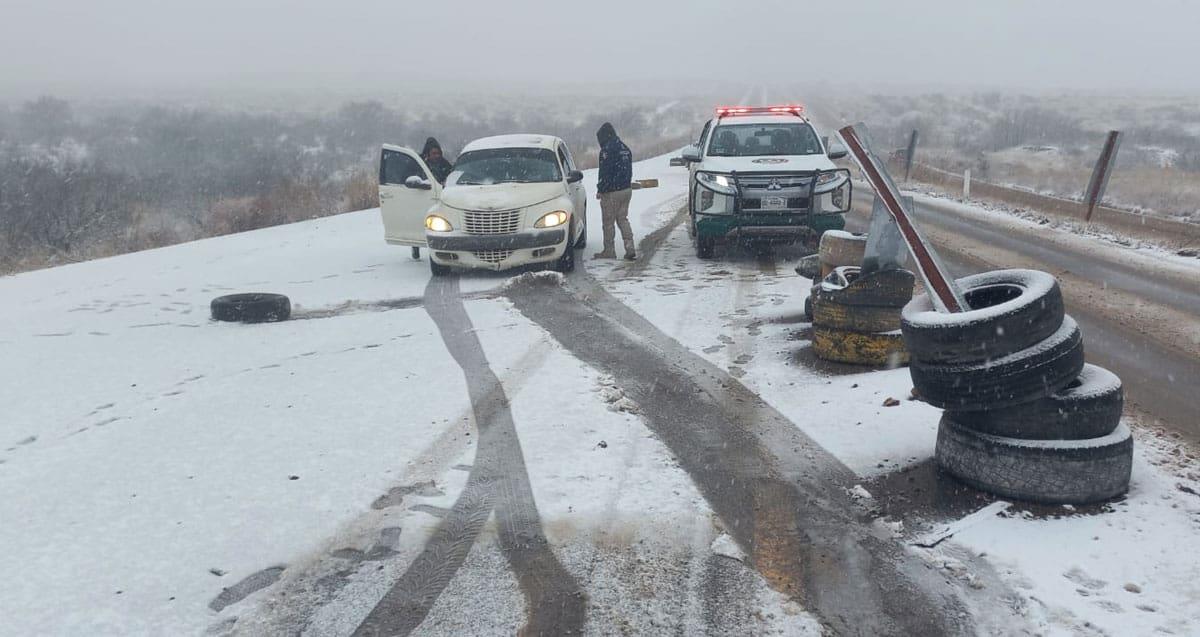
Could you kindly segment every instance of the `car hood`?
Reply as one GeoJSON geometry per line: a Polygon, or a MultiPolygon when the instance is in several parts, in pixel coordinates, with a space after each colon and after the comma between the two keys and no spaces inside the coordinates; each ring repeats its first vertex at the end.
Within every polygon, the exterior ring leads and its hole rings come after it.
{"type": "Polygon", "coordinates": [[[448,207],[464,210],[476,210],[489,211],[510,210],[528,207],[565,195],[566,190],[561,182],[549,183],[510,183],[490,185],[452,185],[443,190],[440,201],[448,207]]]}
{"type": "Polygon", "coordinates": [[[823,154],[810,155],[738,157],[706,157],[698,167],[698,170],[724,173],[735,172],[775,172],[827,170],[835,169],[836,165],[823,154]]]}

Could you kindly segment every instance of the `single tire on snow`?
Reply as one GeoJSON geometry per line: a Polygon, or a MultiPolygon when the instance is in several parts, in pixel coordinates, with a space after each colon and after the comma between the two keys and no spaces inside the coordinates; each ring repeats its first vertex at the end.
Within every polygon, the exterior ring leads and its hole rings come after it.
{"type": "Polygon", "coordinates": [[[813,298],[814,291],[810,291],[809,295],[804,302],[804,317],[810,322],[812,322],[814,317],[813,298]]]}
{"type": "Polygon", "coordinates": [[[862,305],[845,305],[831,301],[819,294],[812,304],[812,322],[817,326],[867,333],[891,332],[899,330],[900,311],[898,307],[886,307],[862,305]]]}
{"type": "Polygon", "coordinates": [[[828,230],[822,234],[819,241],[818,254],[822,269],[822,277],[826,276],[835,268],[843,266],[860,266],[862,262],[867,240],[866,234],[857,234],[842,230],[828,230]]]}
{"type": "Polygon", "coordinates": [[[854,266],[843,266],[837,268],[822,281],[817,292],[818,302],[828,301],[842,305],[864,305],[896,308],[898,321],[899,309],[912,300],[915,281],[915,275],[907,270],[894,270],[878,271],[865,276],[860,275],[861,268],[854,266]]]}
{"type": "Polygon", "coordinates": [[[801,258],[795,270],[798,275],[807,279],[813,279],[819,274],[820,268],[819,255],[813,254],[805,257],[801,258]]]}
{"type": "Polygon", "coordinates": [[[1123,407],[1123,391],[1120,379],[1109,370],[1086,363],[1079,375],[1063,389],[1043,399],[1003,409],[977,412],[948,412],[947,417],[956,424],[970,428],[978,432],[998,436],[1036,440],[1083,440],[1102,437],[1112,433],[1120,423],[1123,407]]]}
{"type": "Polygon", "coordinates": [[[1046,339],[1061,327],[1064,313],[1063,299],[1057,282],[1051,274],[1030,270],[1001,270],[966,277],[956,280],[971,310],[952,314],[936,312],[927,293],[917,296],[903,308],[901,328],[914,360],[933,363],[968,363],[1000,358],[1028,348],[1046,339]]]}
{"type": "Polygon", "coordinates": [[[1026,440],[988,435],[961,426],[944,416],[939,427],[935,455],[938,466],[968,485],[1004,497],[1049,504],[1086,504],[1107,500],[1125,493],[1129,486],[1132,462],[1133,442],[1129,428],[1121,423],[1110,435],[1092,439],[1069,441],[1026,440]]]}
{"type": "Polygon", "coordinates": [[[243,293],[221,296],[212,300],[210,304],[211,315],[214,320],[222,321],[252,323],[285,321],[290,318],[291,306],[289,298],[283,295],[268,293],[243,293]]]}
{"type": "Polygon", "coordinates": [[[909,358],[899,331],[884,333],[860,333],[814,325],[812,345],[815,355],[824,360],[859,365],[897,367],[907,363],[909,358]]]}
{"type": "Polygon", "coordinates": [[[1043,341],[1025,349],[994,360],[975,363],[949,364],[928,363],[914,358],[910,367],[910,374],[917,392],[926,403],[948,410],[975,411],[1003,409],[1044,398],[1064,388],[1081,373],[1084,363],[1083,343],[1079,328],[1071,317],[1065,316],[1058,331],[1043,341]]]}

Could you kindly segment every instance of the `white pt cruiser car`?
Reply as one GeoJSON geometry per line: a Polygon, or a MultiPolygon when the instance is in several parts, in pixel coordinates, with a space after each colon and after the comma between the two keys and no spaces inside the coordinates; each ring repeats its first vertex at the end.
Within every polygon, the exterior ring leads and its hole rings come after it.
{"type": "Polygon", "coordinates": [[[525,134],[489,137],[473,141],[462,150],[444,187],[437,183],[418,154],[410,149],[388,145],[383,146],[380,173],[380,201],[386,241],[391,244],[412,246],[417,257],[420,247],[428,247],[432,274],[441,276],[457,268],[499,270],[539,263],[552,264],[558,271],[573,271],[576,251],[586,243],[586,192],[570,151],[562,140],[554,136],[525,134]]]}

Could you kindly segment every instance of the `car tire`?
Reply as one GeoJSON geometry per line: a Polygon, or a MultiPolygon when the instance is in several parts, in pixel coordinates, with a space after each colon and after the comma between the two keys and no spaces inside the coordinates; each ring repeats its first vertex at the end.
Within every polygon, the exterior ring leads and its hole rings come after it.
{"type": "Polygon", "coordinates": [[[585,219],[583,222],[583,227],[579,238],[573,245],[573,249],[582,249],[586,247],[587,239],[587,231],[586,212],[585,208],[585,219]]]}
{"type": "Polygon", "coordinates": [[[887,307],[859,305],[845,305],[827,300],[818,293],[816,301],[812,303],[812,320],[815,325],[837,329],[868,333],[890,332],[899,330],[899,306],[887,307]]]}
{"type": "Polygon", "coordinates": [[[810,322],[812,322],[814,318],[813,297],[815,290],[812,290],[804,302],[804,317],[810,322]]]}
{"type": "Polygon", "coordinates": [[[244,293],[221,296],[211,300],[210,309],[212,318],[218,321],[252,323],[285,321],[291,317],[291,305],[288,297],[280,294],[264,293],[244,293]]]}
{"type": "Polygon", "coordinates": [[[968,363],[1000,358],[1028,348],[1044,340],[1060,329],[1064,314],[1063,298],[1058,283],[1050,274],[1032,270],[1001,270],[960,278],[957,282],[971,310],[960,313],[949,314],[936,311],[928,294],[918,295],[907,304],[902,312],[901,327],[914,361],[935,363],[968,363]]]}
{"type": "Polygon", "coordinates": [[[915,282],[915,275],[909,271],[900,269],[875,272],[865,276],[860,276],[861,269],[857,266],[842,266],[837,268],[826,277],[818,287],[817,294],[817,303],[830,302],[845,306],[870,306],[895,308],[896,326],[889,329],[899,329],[899,310],[912,299],[915,282]]]}
{"type": "Polygon", "coordinates": [[[823,276],[828,274],[833,268],[844,266],[860,266],[862,262],[867,238],[865,234],[857,234],[842,230],[828,230],[821,235],[818,245],[818,251],[819,259],[823,267],[823,276]]]}
{"type": "Polygon", "coordinates": [[[795,269],[795,273],[804,278],[811,279],[816,278],[820,271],[819,255],[812,254],[800,259],[795,269]]]}
{"type": "Polygon", "coordinates": [[[696,244],[697,256],[701,259],[712,259],[715,253],[715,239],[711,237],[698,236],[696,238],[696,244]]]}
{"type": "Polygon", "coordinates": [[[1058,441],[1028,440],[988,435],[960,426],[947,416],[940,423],[935,452],[936,463],[943,470],[970,486],[1003,497],[1045,504],[1086,504],[1104,501],[1122,495],[1128,490],[1132,464],[1133,442],[1129,428],[1122,424],[1106,436],[1091,439],[1058,441]]]}
{"type": "Polygon", "coordinates": [[[835,362],[878,367],[897,367],[908,363],[908,356],[900,332],[878,333],[861,333],[814,325],[812,332],[812,346],[815,354],[821,359],[835,362]]]}
{"type": "Polygon", "coordinates": [[[1063,389],[1043,399],[998,410],[974,412],[948,412],[947,416],[955,423],[979,432],[996,436],[1037,440],[1080,440],[1104,437],[1113,432],[1120,422],[1124,401],[1121,381],[1115,374],[1099,366],[1085,364],[1079,375],[1063,389]]]}
{"type": "MultiPolygon", "coordinates": [[[[554,264],[554,270],[565,274],[574,271],[576,262],[575,255],[575,251],[569,241],[564,246],[563,253],[554,264]]],[[[568,236],[573,235],[573,230],[568,232],[568,236]]]]}
{"type": "MultiPolygon", "coordinates": [[[[1081,373],[1084,363],[1083,343],[1079,328],[1072,318],[1065,316],[1059,330],[1043,341],[1028,348],[998,359],[974,363],[950,364],[928,363],[913,357],[910,373],[915,389],[924,401],[934,406],[948,410],[975,411],[1002,409],[1044,398],[1064,388],[1081,373]]],[[[911,343],[906,337],[905,341],[911,348],[911,343]]]]}
{"type": "Polygon", "coordinates": [[[429,261],[431,272],[433,276],[446,276],[451,274],[452,270],[451,266],[447,266],[436,263],[431,257],[429,261]]]}

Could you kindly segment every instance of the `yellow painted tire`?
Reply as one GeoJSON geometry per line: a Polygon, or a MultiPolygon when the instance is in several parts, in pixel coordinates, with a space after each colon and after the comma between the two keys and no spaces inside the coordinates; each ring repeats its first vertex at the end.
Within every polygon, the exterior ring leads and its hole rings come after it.
{"type": "Polygon", "coordinates": [[[822,278],[828,275],[834,268],[844,266],[860,266],[862,262],[867,240],[866,234],[855,234],[841,230],[830,230],[821,235],[818,251],[819,259],[822,266],[822,278]]]}
{"type": "Polygon", "coordinates": [[[909,359],[901,334],[897,331],[884,333],[862,333],[817,326],[814,325],[812,345],[817,356],[825,360],[858,365],[896,367],[907,364],[909,359]]]}
{"type": "Polygon", "coordinates": [[[812,321],[816,326],[866,333],[880,333],[900,330],[900,307],[892,307],[857,305],[846,305],[826,300],[817,294],[813,304],[813,316],[812,321]]]}

